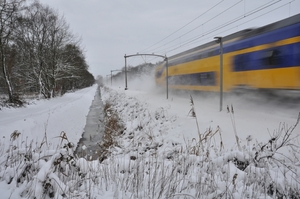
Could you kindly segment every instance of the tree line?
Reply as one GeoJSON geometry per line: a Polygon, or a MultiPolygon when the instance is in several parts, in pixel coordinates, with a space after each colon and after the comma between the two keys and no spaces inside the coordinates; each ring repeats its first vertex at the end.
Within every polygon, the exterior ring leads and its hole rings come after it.
{"type": "Polygon", "coordinates": [[[69,27],[64,18],[51,8],[36,1],[29,3],[25,0],[0,0],[0,94],[7,94],[9,103],[16,103],[20,102],[19,96],[26,94],[34,94],[46,98],[51,98],[64,93],[72,89],[84,88],[93,84],[95,80],[93,76],[88,70],[88,65],[86,62],[84,52],[81,46],[80,39],[76,38],[70,31],[69,27]]]}

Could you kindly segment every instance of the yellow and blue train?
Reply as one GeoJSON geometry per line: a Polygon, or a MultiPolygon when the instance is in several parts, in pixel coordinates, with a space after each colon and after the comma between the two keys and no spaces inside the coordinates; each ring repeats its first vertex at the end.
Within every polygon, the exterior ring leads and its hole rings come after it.
{"type": "MultiPolygon", "coordinates": [[[[300,14],[282,20],[259,28],[240,31],[222,38],[223,44],[223,91],[230,91],[239,88],[279,89],[300,90],[300,14]]],[[[219,91],[220,87],[220,45],[214,41],[205,44],[175,55],[168,58],[168,78],[169,88],[174,89],[209,91],[219,91]]],[[[163,86],[166,85],[166,63],[164,62],[156,67],[156,83],[163,86]]]]}

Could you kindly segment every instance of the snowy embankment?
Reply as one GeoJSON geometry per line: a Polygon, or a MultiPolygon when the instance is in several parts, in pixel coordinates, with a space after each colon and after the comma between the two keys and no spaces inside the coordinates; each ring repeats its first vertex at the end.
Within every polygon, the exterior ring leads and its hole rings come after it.
{"type": "MultiPolygon", "coordinates": [[[[185,98],[173,96],[167,101],[164,94],[147,93],[136,91],[126,91],[116,88],[101,88],[101,95],[108,116],[116,113],[123,125],[109,147],[110,155],[103,161],[88,162],[84,159],[78,159],[73,156],[74,147],[69,141],[76,142],[80,137],[65,130],[68,140],[64,137],[58,139],[61,144],[61,148],[50,147],[46,144],[38,142],[34,147],[30,147],[30,141],[24,142],[22,135],[11,138],[9,150],[1,142],[1,163],[0,168],[1,186],[7,197],[12,193],[12,198],[43,198],[65,198],[95,198],[99,199],[114,198],[250,198],[274,198],[279,197],[296,198],[300,193],[300,185],[299,140],[295,137],[299,136],[299,126],[295,127],[297,120],[297,115],[288,117],[282,112],[277,117],[272,110],[257,112],[238,105],[233,107],[229,106],[229,111],[218,112],[215,99],[185,98]],[[267,128],[274,129],[270,135],[266,132],[267,128]],[[287,122],[278,128],[279,122],[287,122]],[[264,126],[272,124],[277,123],[273,126],[264,126]]],[[[48,118],[47,129],[57,128],[48,118]]],[[[64,114],[68,113],[67,109],[61,112],[61,120],[56,124],[63,123],[64,114]]],[[[21,128],[15,128],[7,126],[5,127],[22,132],[21,128]]],[[[54,106],[67,107],[68,102],[54,106]]],[[[44,111],[44,117],[47,122],[48,111],[44,111]]],[[[81,103],[89,101],[84,99],[81,103]]],[[[90,95],[91,90],[85,95],[90,95]]],[[[17,108],[12,110],[18,112],[17,108]]]]}

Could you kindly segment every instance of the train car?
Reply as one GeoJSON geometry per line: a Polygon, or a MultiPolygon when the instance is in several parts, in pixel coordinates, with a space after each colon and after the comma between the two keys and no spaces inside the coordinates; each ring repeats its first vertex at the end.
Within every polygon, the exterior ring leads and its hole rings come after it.
{"type": "MultiPolygon", "coordinates": [[[[223,91],[230,91],[239,88],[282,89],[300,90],[300,14],[288,18],[257,29],[251,29],[245,30],[223,37],[223,91]]],[[[219,91],[220,87],[220,44],[213,41],[186,51],[168,58],[168,81],[170,89],[177,89],[207,91],[219,91]]],[[[157,85],[166,85],[166,63],[164,62],[157,66],[155,76],[157,85]]]]}

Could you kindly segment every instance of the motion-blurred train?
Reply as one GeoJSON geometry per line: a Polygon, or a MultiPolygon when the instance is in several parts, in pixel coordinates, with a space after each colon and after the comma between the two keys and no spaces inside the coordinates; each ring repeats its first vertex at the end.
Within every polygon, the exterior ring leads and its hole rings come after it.
{"type": "MultiPolygon", "coordinates": [[[[223,48],[223,91],[229,91],[239,88],[280,89],[296,90],[300,90],[300,14],[288,18],[259,28],[240,31],[222,38],[223,48]]],[[[170,89],[177,89],[207,91],[220,91],[220,44],[214,41],[205,44],[175,55],[168,58],[168,84],[170,89]]],[[[156,67],[155,77],[157,85],[166,86],[166,61],[156,67]]]]}

